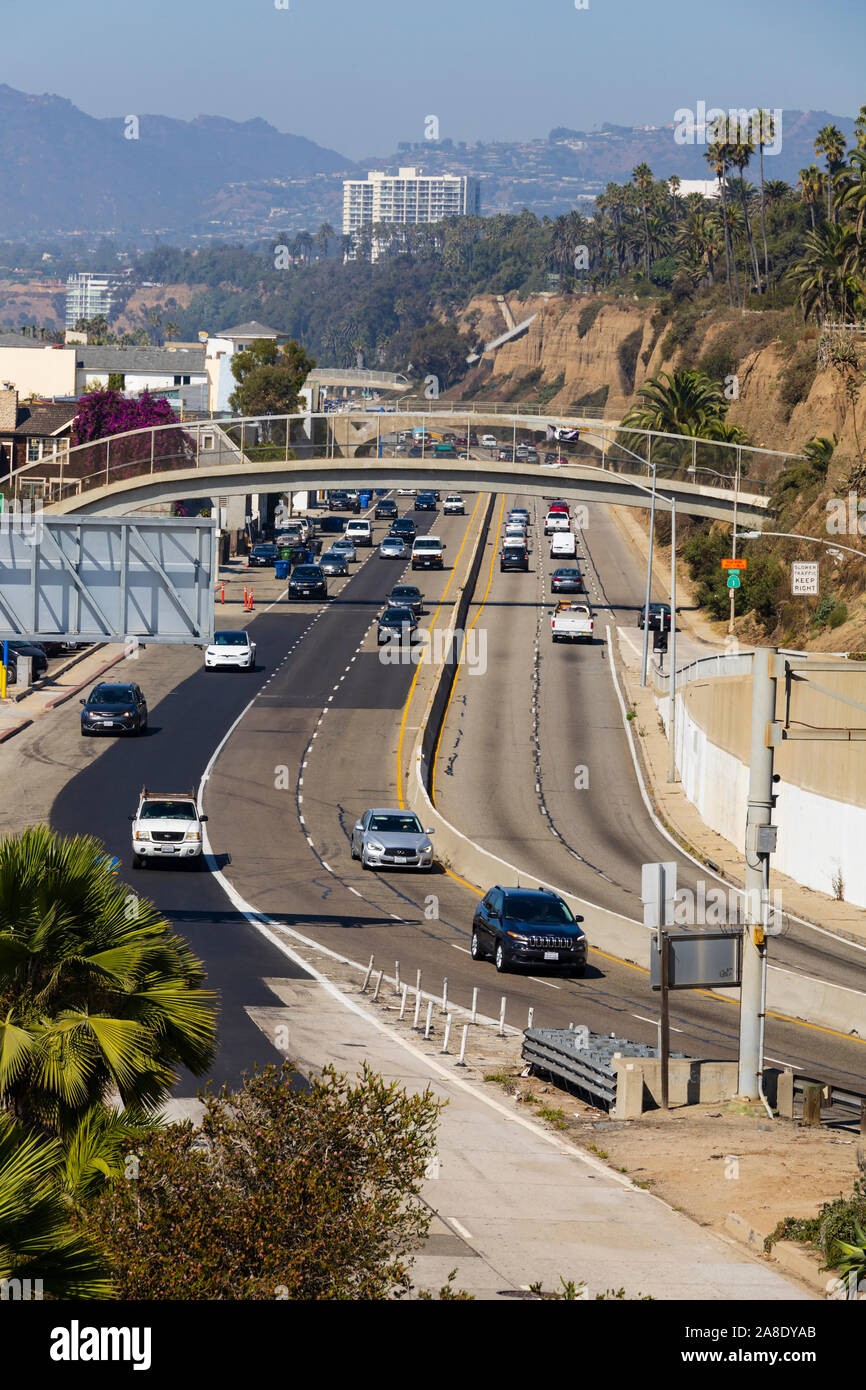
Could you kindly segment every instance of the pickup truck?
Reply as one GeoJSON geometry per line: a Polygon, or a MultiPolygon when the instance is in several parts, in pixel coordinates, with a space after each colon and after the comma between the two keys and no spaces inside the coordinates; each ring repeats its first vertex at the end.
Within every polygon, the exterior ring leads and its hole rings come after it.
{"type": "Polygon", "coordinates": [[[569,600],[561,600],[553,612],[551,623],[552,641],[593,641],[594,622],[590,608],[586,605],[569,600]]]}
{"type": "Polygon", "coordinates": [[[185,859],[191,868],[200,868],[202,864],[202,826],[208,817],[199,813],[195,792],[165,793],[152,792],[145,787],[141,792],[136,813],[129,818],[132,823],[132,860],[134,869],[146,868],[152,859],[185,859]]]}

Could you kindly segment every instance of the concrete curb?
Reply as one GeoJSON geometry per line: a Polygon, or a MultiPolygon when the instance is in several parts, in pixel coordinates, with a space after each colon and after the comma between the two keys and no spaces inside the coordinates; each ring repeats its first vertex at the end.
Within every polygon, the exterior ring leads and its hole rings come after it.
{"type": "Polygon", "coordinates": [[[775,1242],[769,1254],[764,1254],[764,1241],[770,1233],[752,1225],[748,1219],[735,1212],[728,1212],[723,1226],[726,1233],[769,1262],[775,1262],[816,1292],[826,1296],[828,1292],[827,1284],[834,1278],[832,1273],[821,1269],[819,1255],[805,1249],[796,1242],[786,1240],[775,1242]]]}
{"type": "MultiPolygon", "coordinates": [[[[32,717],[28,717],[10,728],[0,732],[0,744],[5,743],[32,725],[42,714],[52,710],[65,703],[125,658],[127,653],[124,651],[103,665],[86,680],[65,692],[60,696],[46,704],[39,713],[32,717]]],[[[71,662],[63,669],[67,670],[94,653],[86,653],[71,662]]],[[[32,688],[24,694],[29,695],[34,693],[32,688]]]]}
{"type": "MultiPolygon", "coordinates": [[[[72,668],[97,652],[105,644],[96,644],[87,650],[80,652],[69,658],[55,671],[51,675],[52,681],[63,675],[72,668]]],[[[13,703],[18,703],[32,694],[48,688],[43,684],[44,677],[39,682],[28,687],[24,690],[8,697],[13,703]]]]}
{"type": "Polygon", "coordinates": [[[6,742],[28,727],[33,723],[33,719],[28,718],[0,733],[0,743],[6,742]]]}

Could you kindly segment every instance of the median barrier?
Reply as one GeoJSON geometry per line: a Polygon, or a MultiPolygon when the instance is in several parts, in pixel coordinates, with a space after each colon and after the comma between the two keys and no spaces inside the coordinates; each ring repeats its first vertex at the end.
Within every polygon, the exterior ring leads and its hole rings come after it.
{"type": "MultiPolygon", "coordinates": [[[[439,814],[429,795],[428,784],[434,755],[452,686],[457,675],[460,653],[447,644],[445,655],[436,672],[407,768],[406,801],[426,826],[434,828],[437,859],[481,897],[494,883],[540,884],[560,894],[575,914],[582,917],[590,948],[648,971],[654,931],[641,923],[582,899],[483,849],[439,814]]],[[[767,973],[767,1007],[773,1012],[845,1034],[866,1039],[866,994],[771,965],[767,973]]],[[[465,581],[453,605],[449,629],[463,631],[482,563],[495,499],[491,496],[475,545],[465,581]]],[[[726,991],[722,998],[736,998],[734,991],[726,991]]]]}

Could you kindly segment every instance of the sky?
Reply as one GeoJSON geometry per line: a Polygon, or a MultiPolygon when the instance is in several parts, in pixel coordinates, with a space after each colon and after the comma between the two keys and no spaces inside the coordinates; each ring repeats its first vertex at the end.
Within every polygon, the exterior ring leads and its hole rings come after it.
{"type": "Polygon", "coordinates": [[[399,141],[423,141],[428,116],[438,117],[440,138],[489,141],[539,138],[558,125],[587,131],[603,124],[667,124],[678,108],[754,106],[811,109],[854,117],[866,99],[866,0],[522,0],[136,0],[39,0],[5,0],[0,80],[23,92],[58,94],[94,116],[163,114],[183,118],[212,113],[241,121],[260,116],[282,131],[303,135],[355,159],[393,153],[399,141]]]}

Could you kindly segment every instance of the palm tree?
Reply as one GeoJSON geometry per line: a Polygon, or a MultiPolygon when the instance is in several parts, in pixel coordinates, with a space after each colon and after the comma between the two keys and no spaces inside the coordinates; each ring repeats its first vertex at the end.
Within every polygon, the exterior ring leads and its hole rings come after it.
{"type": "Polygon", "coordinates": [[[751,227],[746,195],[746,183],[743,176],[754,152],[754,147],[751,141],[739,141],[731,147],[730,164],[737,169],[740,177],[737,181],[747,236],[750,256],[754,273],[755,290],[760,294],[761,280],[757,254],[751,227]]]}
{"type": "Polygon", "coordinates": [[[759,158],[760,192],[760,210],[765,282],[769,286],[769,272],[768,249],[765,220],[766,190],[764,174],[764,146],[772,143],[775,137],[775,120],[772,112],[762,109],[759,114],[758,130],[757,135],[759,158]]]}
{"type": "Polygon", "coordinates": [[[333,225],[326,221],[321,223],[315,238],[315,245],[321,256],[326,257],[331,239],[335,236],[333,225]]]}
{"type": "Polygon", "coordinates": [[[852,217],[857,242],[862,245],[866,226],[866,146],[859,146],[851,154],[844,184],[838,200],[838,206],[852,217]]]}
{"type": "Polygon", "coordinates": [[[204,990],[202,965],[151,904],[134,896],[107,870],[104,845],[91,836],[61,837],[43,825],[0,841],[0,1107],[33,1130],[63,1139],[90,1110],[116,1094],[133,1113],[153,1111],[165,1100],[179,1065],[201,1075],[212,1059],[216,1047],[213,996],[204,990]]]}
{"type": "Polygon", "coordinates": [[[835,221],[832,195],[834,178],[843,161],[846,147],[845,138],[835,125],[828,124],[819,131],[814,143],[816,154],[825,156],[827,167],[827,213],[828,221],[835,221]]]}
{"type": "Polygon", "coordinates": [[[768,208],[777,203],[784,202],[791,194],[791,189],[787,182],[778,178],[777,180],[767,180],[764,186],[764,194],[765,204],[768,208]]]}
{"type": "Polygon", "coordinates": [[[180,330],[178,324],[172,321],[165,325],[164,335],[167,341],[172,341],[177,339],[180,335],[180,330]]]}
{"type": "Polygon", "coordinates": [[[824,175],[815,164],[800,170],[798,177],[798,187],[802,201],[809,207],[812,231],[815,232],[815,207],[822,195],[824,175]]]}
{"type": "Polygon", "coordinates": [[[828,222],[819,230],[806,233],[803,258],[788,272],[791,280],[795,283],[805,320],[813,313],[820,322],[833,314],[844,320],[847,316],[848,310],[861,288],[854,272],[857,260],[857,242],[852,228],[848,226],[840,227],[828,222]]]}
{"type": "Polygon", "coordinates": [[[113,1292],[104,1258],[73,1228],[70,1207],[56,1178],[62,1161],[61,1143],[28,1132],[8,1115],[0,1112],[0,1280],[41,1280],[41,1292],[55,1298],[109,1298],[113,1292]]]}
{"type": "Polygon", "coordinates": [[[808,441],[803,447],[803,455],[809,462],[810,469],[816,479],[822,482],[826,477],[832,456],[838,439],[834,435],[832,438],[822,437],[816,437],[808,441]]]}
{"type": "MultiPolygon", "coordinates": [[[[726,274],[729,298],[729,303],[733,306],[733,297],[731,275],[731,265],[732,261],[727,213],[726,173],[730,158],[730,144],[718,140],[710,145],[704,154],[705,160],[713,171],[719,183],[722,204],[726,274]]],[[[733,270],[736,276],[736,265],[733,270]]],[[[737,299],[739,294],[737,287],[737,299]]]]}
{"type": "Polygon", "coordinates": [[[653,177],[651,168],[646,162],[642,162],[632,171],[632,177],[638,191],[643,222],[644,236],[644,273],[649,279],[650,253],[650,243],[647,216],[647,194],[652,187],[653,177]]]}
{"type": "Polygon", "coordinates": [[[723,421],[728,405],[721,384],[695,368],[661,373],[659,377],[650,378],[638,389],[636,402],[622,420],[622,426],[657,431],[662,433],[714,438],[713,430],[718,428],[723,421]]]}

